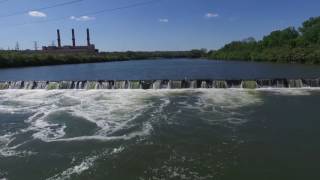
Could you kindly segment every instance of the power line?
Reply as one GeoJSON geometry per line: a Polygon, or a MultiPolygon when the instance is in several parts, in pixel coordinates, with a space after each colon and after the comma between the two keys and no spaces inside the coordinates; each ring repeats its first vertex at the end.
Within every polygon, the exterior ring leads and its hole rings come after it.
{"type": "MultiPolygon", "coordinates": [[[[81,1],[85,1],[83,0],[74,0],[66,2],[53,5],[39,8],[32,9],[20,11],[14,13],[1,16],[0,17],[1,18],[11,17],[14,16],[18,15],[25,14],[31,11],[39,11],[55,8],[69,5],[81,2],[81,1]]],[[[4,0],[4,1],[8,1],[9,0],[4,0]]],[[[3,2],[3,1],[0,1],[0,3],[3,2]]]]}
{"type": "MultiPolygon", "coordinates": [[[[127,9],[129,9],[141,6],[146,6],[146,5],[158,3],[159,1],[163,1],[161,0],[150,0],[148,1],[147,1],[136,3],[131,4],[124,6],[113,8],[104,9],[97,11],[90,12],[85,14],[79,14],[75,16],[82,16],[95,15],[112,12],[127,9]]],[[[70,18],[70,16],[66,16],[62,17],[53,19],[38,21],[30,22],[19,24],[18,24],[11,26],[5,26],[8,27],[14,27],[27,25],[34,24],[38,24],[52,22],[65,20],[70,18]]]]}

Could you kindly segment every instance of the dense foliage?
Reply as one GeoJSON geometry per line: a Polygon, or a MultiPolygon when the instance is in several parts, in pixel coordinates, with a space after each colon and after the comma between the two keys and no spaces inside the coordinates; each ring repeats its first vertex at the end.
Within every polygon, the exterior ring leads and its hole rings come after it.
{"type": "Polygon", "coordinates": [[[283,30],[274,31],[270,34],[259,41],[257,41],[253,38],[249,38],[242,41],[235,41],[228,44],[219,50],[209,52],[208,56],[212,59],[236,60],[259,61],[279,62],[290,63],[299,63],[316,64],[320,64],[320,17],[314,17],[316,18],[311,18],[303,23],[302,27],[298,28],[290,27],[283,30]]]}
{"type": "Polygon", "coordinates": [[[30,51],[0,51],[0,68],[17,67],[36,66],[67,64],[89,63],[102,62],[116,61],[139,60],[148,59],[171,58],[198,58],[206,56],[206,51],[202,50],[192,50],[190,51],[172,51],[140,52],[130,52],[132,51],[124,52],[110,52],[95,54],[88,54],[80,53],[82,54],[67,53],[63,54],[51,53],[46,53],[30,51]]]}

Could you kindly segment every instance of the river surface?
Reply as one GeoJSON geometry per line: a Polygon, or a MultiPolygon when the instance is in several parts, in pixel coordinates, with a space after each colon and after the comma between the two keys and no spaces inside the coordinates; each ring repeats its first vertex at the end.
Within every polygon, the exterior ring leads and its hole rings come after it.
{"type": "MultiPolygon", "coordinates": [[[[289,89],[276,89],[269,88],[256,90],[232,89],[147,90],[4,90],[0,91],[0,179],[11,180],[74,180],[103,179],[118,180],[241,180],[269,180],[278,179],[285,180],[320,179],[320,155],[320,122],[319,118],[320,90],[315,88],[289,89]]],[[[313,76],[319,74],[319,68],[311,66],[264,64],[249,63],[180,60],[178,61],[166,60],[153,62],[165,66],[153,65],[147,61],[139,61],[137,66],[131,68],[125,63],[110,63],[0,70],[0,77],[13,78],[81,78],[90,77],[89,71],[95,78],[124,77],[121,72],[132,74],[127,78],[137,78],[153,69],[157,77],[167,77],[174,74],[180,78],[186,75],[197,77],[210,78],[213,74],[231,77],[241,74],[260,73],[265,68],[264,75],[275,76],[266,69],[276,66],[276,72],[286,75],[313,76]],[[181,68],[190,70],[186,74],[176,65],[183,62],[187,63],[181,68]],[[123,68],[119,73],[111,69],[119,64],[123,68]],[[261,67],[254,71],[250,66],[261,67]],[[208,69],[207,74],[198,69],[208,69]],[[79,70],[66,72],[66,69],[79,70]],[[240,64],[237,69],[234,64],[240,64]],[[143,69],[140,64],[145,64],[143,69]],[[224,69],[220,69],[223,63],[224,69]],[[86,67],[92,67],[90,71],[86,67]],[[34,71],[40,69],[40,73],[34,71]],[[116,73],[111,73],[107,69],[116,73]]],[[[145,78],[154,78],[154,74],[147,74],[145,78]]]]}
{"type": "Polygon", "coordinates": [[[0,69],[0,81],[39,80],[51,81],[64,80],[82,81],[89,80],[173,80],[196,79],[221,79],[225,80],[230,79],[261,79],[284,78],[316,78],[320,77],[320,66],[304,65],[273,64],[269,63],[242,62],[234,61],[220,61],[197,59],[170,59],[168,60],[163,59],[159,60],[147,60],[120,62],[97,63],[87,64],[51,66],[37,67],[5,69],[0,69]]]}

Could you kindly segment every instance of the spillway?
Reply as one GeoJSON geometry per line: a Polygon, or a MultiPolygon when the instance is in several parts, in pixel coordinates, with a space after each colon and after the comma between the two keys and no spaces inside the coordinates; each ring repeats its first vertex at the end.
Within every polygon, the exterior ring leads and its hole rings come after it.
{"type": "Polygon", "coordinates": [[[186,89],[209,88],[242,88],[247,89],[270,88],[313,88],[320,87],[320,77],[315,79],[270,79],[248,80],[160,80],[138,81],[113,81],[109,80],[93,81],[4,81],[0,82],[0,90],[13,89],[44,89],[48,90],[63,89],[88,89],[86,90],[95,89],[186,89]]]}

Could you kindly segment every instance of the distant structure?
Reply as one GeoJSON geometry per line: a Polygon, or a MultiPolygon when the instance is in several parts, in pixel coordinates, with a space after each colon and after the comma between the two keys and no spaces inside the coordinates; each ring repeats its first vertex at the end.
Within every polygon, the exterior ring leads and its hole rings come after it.
{"type": "Polygon", "coordinates": [[[85,46],[76,46],[76,42],[75,33],[74,29],[72,29],[72,46],[62,46],[61,39],[60,31],[58,28],[57,33],[57,40],[58,46],[53,45],[51,46],[43,46],[42,49],[43,52],[54,53],[98,53],[99,51],[99,50],[95,48],[95,45],[90,43],[90,30],[88,29],[86,30],[87,38],[87,45],[85,46]]]}
{"type": "Polygon", "coordinates": [[[15,47],[15,51],[20,51],[20,46],[18,41],[17,40],[15,47]]]}
{"type": "Polygon", "coordinates": [[[34,51],[38,51],[38,42],[36,41],[34,41],[34,51]]]}

